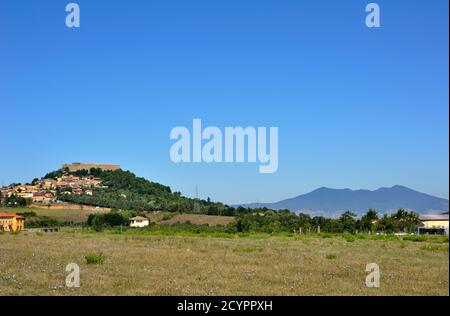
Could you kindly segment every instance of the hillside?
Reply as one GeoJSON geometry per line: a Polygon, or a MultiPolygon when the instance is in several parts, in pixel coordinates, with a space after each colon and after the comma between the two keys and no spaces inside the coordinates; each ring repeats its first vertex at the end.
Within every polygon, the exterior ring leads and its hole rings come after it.
{"type": "Polygon", "coordinates": [[[381,212],[390,212],[401,208],[410,209],[420,213],[441,213],[449,210],[448,200],[436,197],[413,190],[406,187],[397,185],[390,188],[380,188],[374,191],[366,190],[334,189],[323,187],[303,195],[273,203],[255,203],[241,205],[244,207],[265,207],[278,210],[281,209],[288,209],[292,211],[301,211],[316,215],[320,215],[335,216],[346,210],[351,210],[359,214],[365,213],[368,209],[373,208],[381,212]]]}
{"type": "Polygon", "coordinates": [[[60,177],[69,175],[79,177],[80,179],[93,178],[99,180],[99,185],[95,186],[90,194],[74,194],[70,188],[59,189],[57,193],[58,200],[71,203],[94,206],[141,211],[155,211],[157,210],[198,214],[232,216],[237,215],[237,210],[222,203],[214,202],[209,200],[193,199],[182,196],[180,192],[172,192],[170,187],[138,177],[130,171],[116,170],[108,170],[93,169],[89,170],[80,170],[73,172],[66,170],[58,170],[47,174],[44,179],[56,179],[60,177]]]}

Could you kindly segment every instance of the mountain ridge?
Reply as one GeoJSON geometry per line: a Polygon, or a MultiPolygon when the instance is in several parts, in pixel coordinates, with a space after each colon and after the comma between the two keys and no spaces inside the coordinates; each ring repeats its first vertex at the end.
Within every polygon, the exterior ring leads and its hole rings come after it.
{"type": "Polygon", "coordinates": [[[285,199],[271,203],[256,203],[238,204],[235,206],[252,207],[265,207],[278,210],[281,209],[288,209],[292,211],[308,213],[318,215],[331,215],[341,213],[342,211],[351,210],[359,214],[366,212],[368,209],[373,208],[381,212],[389,213],[400,208],[410,209],[420,213],[437,213],[448,212],[449,208],[449,200],[437,197],[411,189],[405,186],[399,185],[395,185],[391,187],[381,187],[375,190],[359,189],[354,190],[347,188],[339,189],[324,187],[318,188],[308,193],[285,199]]]}

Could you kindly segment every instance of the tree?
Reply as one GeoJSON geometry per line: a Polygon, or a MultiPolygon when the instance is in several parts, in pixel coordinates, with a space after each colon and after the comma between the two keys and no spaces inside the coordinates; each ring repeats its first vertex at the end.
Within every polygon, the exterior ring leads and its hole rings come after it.
{"type": "Polygon", "coordinates": [[[415,212],[411,211],[409,212],[405,223],[407,231],[410,233],[414,232],[415,227],[420,223],[419,216],[419,214],[415,212]]]}
{"type": "Polygon", "coordinates": [[[369,209],[369,210],[366,214],[361,217],[360,224],[360,228],[364,231],[368,231],[370,232],[374,230],[376,223],[377,219],[378,221],[378,216],[377,211],[373,209],[369,209]]]}
{"type": "Polygon", "coordinates": [[[24,207],[30,205],[32,202],[32,200],[33,199],[20,197],[15,194],[13,194],[10,196],[5,198],[4,200],[4,204],[5,206],[14,207],[24,207]]]}
{"type": "Polygon", "coordinates": [[[343,231],[354,232],[356,231],[356,214],[350,211],[346,211],[340,216],[339,221],[341,223],[343,231]]]}
{"type": "Polygon", "coordinates": [[[108,225],[114,227],[112,226],[126,225],[128,224],[128,220],[119,213],[117,212],[112,211],[104,215],[104,223],[108,225]]]}
{"type": "Polygon", "coordinates": [[[416,213],[412,211],[409,212],[402,208],[401,208],[397,210],[397,212],[392,216],[395,220],[397,230],[401,232],[411,232],[415,229],[413,228],[420,223],[419,218],[419,214],[416,213]]]}
{"type": "Polygon", "coordinates": [[[386,233],[393,233],[395,230],[396,225],[395,220],[393,217],[386,214],[384,214],[382,218],[377,222],[376,226],[376,230],[378,230],[382,231],[386,233]]]}
{"type": "Polygon", "coordinates": [[[250,223],[247,219],[243,217],[239,217],[234,221],[229,224],[228,225],[227,230],[230,232],[248,232],[250,229],[250,223]]]}
{"type": "Polygon", "coordinates": [[[217,207],[212,205],[213,206],[209,206],[207,211],[207,215],[218,215],[219,213],[218,209],[217,207]]]}

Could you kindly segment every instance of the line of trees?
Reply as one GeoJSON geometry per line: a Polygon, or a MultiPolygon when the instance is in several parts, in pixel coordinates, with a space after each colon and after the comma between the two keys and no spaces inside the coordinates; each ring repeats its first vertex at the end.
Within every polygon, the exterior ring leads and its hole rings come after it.
{"type": "Polygon", "coordinates": [[[303,233],[309,232],[350,233],[368,233],[381,232],[385,233],[406,232],[413,232],[416,226],[420,223],[418,214],[414,212],[401,209],[392,214],[385,214],[380,216],[376,210],[372,209],[358,219],[356,214],[350,211],[346,211],[338,218],[327,218],[320,216],[311,217],[309,214],[296,214],[287,210],[259,212],[240,216],[231,224],[233,229],[237,232],[255,231],[268,232],[268,233],[285,231],[303,233]]]}
{"type": "Polygon", "coordinates": [[[24,207],[28,206],[32,203],[32,199],[30,198],[26,198],[18,196],[15,194],[13,194],[9,196],[4,196],[0,191],[0,205],[6,207],[24,207]]]}
{"type": "MultiPolygon", "coordinates": [[[[255,232],[275,233],[274,232],[314,233],[318,231],[328,233],[348,233],[352,234],[361,233],[377,233],[413,232],[416,226],[420,223],[418,214],[417,213],[400,209],[396,212],[392,214],[385,214],[380,216],[376,210],[372,209],[358,219],[355,213],[349,211],[345,212],[338,218],[327,218],[320,216],[311,217],[309,214],[297,214],[288,210],[275,211],[266,209],[248,214],[237,216],[236,219],[225,227],[217,229],[230,233],[255,232]]],[[[130,216],[145,215],[145,213],[139,213],[135,211],[121,211],[113,208],[109,213],[103,214],[93,214],[89,215],[86,224],[99,231],[109,227],[128,226],[130,216]]],[[[188,222],[183,227],[190,227],[188,222]]]]}

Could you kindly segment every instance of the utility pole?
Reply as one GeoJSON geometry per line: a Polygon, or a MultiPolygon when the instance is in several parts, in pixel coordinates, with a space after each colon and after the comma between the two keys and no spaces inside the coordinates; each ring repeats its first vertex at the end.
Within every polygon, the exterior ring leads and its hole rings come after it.
{"type": "Polygon", "coordinates": [[[195,188],[195,192],[194,209],[194,213],[198,213],[199,212],[198,195],[198,186],[196,183],[195,188]]]}

